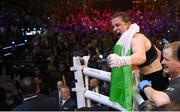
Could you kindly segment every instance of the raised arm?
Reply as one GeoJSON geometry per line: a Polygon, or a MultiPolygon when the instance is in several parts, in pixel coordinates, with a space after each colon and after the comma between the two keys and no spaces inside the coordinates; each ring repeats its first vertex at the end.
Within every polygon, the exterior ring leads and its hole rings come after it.
{"type": "Polygon", "coordinates": [[[144,35],[140,34],[136,34],[132,39],[131,44],[133,54],[131,55],[130,59],[132,64],[138,65],[143,64],[146,60],[146,56],[145,51],[146,53],[146,47],[145,49],[146,45],[145,44],[147,43],[145,39],[144,35]]]}

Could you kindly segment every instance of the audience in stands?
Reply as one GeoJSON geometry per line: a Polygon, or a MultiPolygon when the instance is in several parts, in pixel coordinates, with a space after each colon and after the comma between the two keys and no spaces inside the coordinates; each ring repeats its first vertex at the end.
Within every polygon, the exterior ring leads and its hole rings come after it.
{"type": "Polygon", "coordinates": [[[62,99],[61,89],[64,85],[62,81],[58,80],[60,81],[57,81],[57,89],[53,91],[50,93],[50,97],[55,97],[57,101],[57,102],[59,105],[62,99]]]}
{"type": "Polygon", "coordinates": [[[77,109],[77,104],[73,98],[71,97],[71,93],[69,87],[65,86],[61,88],[61,96],[62,98],[60,102],[60,110],[63,111],[73,111],[77,109]]]}
{"type": "Polygon", "coordinates": [[[36,93],[37,87],[35,81],[35,79],[31,77],[24,77],[20,83],[20,87],[23,95],[23,99],[24,97],[22,104],[19,105],[12,110],[15,111],[55,111],[59,110],[59,107],[55,98],[46,97],[45,95],[39,94],[36,93]]]}
{"type": "MultiPolygon", "coordinates": [[[[16,3],[7,1],[2,2],[0,10],[0,42],[2,47],[7,43],[11,45],[11,41],[15,41],[15,45],[19,41],[17,40],[27,38],[27,41],[23,47],[16,47],[14,46],[8,50],[13,54],[3,57],[1,53],[5,51],[0,51],[0,65],[2,65],[3,60],[3,66],[0,66],[0,77],[4,65],[7,76],[11,76],[16,86],[19,90],[19,83],[22,79],[17,78],[19,74],[11,67],[14,65],[9,62],[14,61],[23,60],[24,63],[29,62],[33,63],[36,67],[35,70],[31,68],[26,71],[26,72],[34,70],[36,72],[35,77],[37,90],[35,94],[43,94],[47,96],[55,90],[56,90],[56,81],[62,80],[64,84],[66,83],[70,90],[74,87],[76,80],[75,82],[73,74],[69,69],[73,64],[72,60],[73,56],[78,56],[91,55],[88,66],[99,69],[103,69],[104,65],[102,63],[103,61],[110,52],[115,42],[117,41],[111,30],[110,23],[112,14],[119,9],[105,9],[101,10],[88,6],[90,0],[85,0],[76,4],[72,2],[68,1],[60,1],[56,0],[48,2],[43,2],[43,4],[37,7],[40,1],[34,1],[28,0],[25,2],[21,2],[21,4],[16,3]],[[44,33],[40,34],[32,35],[24,35],[22,31],[28,30],[28,27],[32,31],[34,27],[41,28],[44,33]],[[104,58],[100,58],[101,54],[104,58]]],[[[162,46],[161,42],[162,38],[166,38],[170,42],[180,39],[175,37],[179,32],[176,22],[173,18],[173,13],[162,9],[146,8],[145,6],[143,11],[134,9],[127,9],[127,11],[140,26],[143,33],[158,46],[162,46]]],[[[7,109],[2,109],[5,101],[5,96],[4,92],[2,97],[0,94],[0,110],[9,110],[7,109]]],[[[107,87],[107,92],[104,94],[109,95],[109,84],[103,87],[107,87]]],[[[22,105],[29,103],[29,100],[24,101],[22,105]]],[[[18,69],[18,71],[22,72],[22,69],[18,69]]],[[[75,95],[71,95],[74,99],[75,95]]],[[[24,107],[16,107],[18,109],[24,107]]],[[[23,75],[27,75],[25,72],[23,75]]],[[[44,110],[47,106],[44,106],[44,110]]]]}

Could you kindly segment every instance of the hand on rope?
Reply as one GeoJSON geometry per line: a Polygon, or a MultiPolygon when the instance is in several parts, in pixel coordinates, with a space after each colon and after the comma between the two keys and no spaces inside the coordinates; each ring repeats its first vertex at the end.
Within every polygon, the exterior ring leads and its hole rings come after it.
{"type": "Polygon", "coordinates": [[[109,65],[111,68],[115,67],[119,67],[129,65],[131,65],[130,56],[120,56],[116,54],[111,54],[107,57],[107,61],[109,65]]]}

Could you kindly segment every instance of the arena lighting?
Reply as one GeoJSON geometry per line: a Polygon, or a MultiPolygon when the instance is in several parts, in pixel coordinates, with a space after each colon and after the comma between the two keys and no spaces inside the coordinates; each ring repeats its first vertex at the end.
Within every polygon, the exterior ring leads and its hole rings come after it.
{"type": "Polygon", "coordinates": [[[31,32],[26,31],[26,35],[35,35],[36,33],[36,31],[29,31],[31,32]]]}
{"type": "Polygon", "coordinates": [[[14,46],[15,47],[22,46],[26,44],[27,40],[25,38],[24,42],[17,44],[14,43],[16,42],[12,41],[11,43],[16,45],[11,46],[13,45],[11,45],[6,47],[3,47],[3,50],[9,49],[13,47],[14,46]]]}
{"type": "Polygon", "coordinates": [[[8,53],[4,54],[4,56],[7,56],[13,54],[11,53],[8,53]]]}
{"type": "Polygon", "coordinates": [[[102,53],[101,55],[100,53],[99,58],[102,59],[103,57],[102,53]]]}
{"type": "Polygon", "coordinates": [[[12,40],[12,44],[15,44],[14,40],[13,42],[12,40]]]}
{"type": "Polygon", "coordinates": [[[15,47],[21,46],[25,45],[25,43],[22,43],[15,45],[15,47]]]}
{"type": "Polygon", "coordinates": [[[22,34],[23,36],[27,36],[39,34],[43,34],[44,33],[43,28],[40,27],[40,28],[33,27],[35,28],[30,29],[32,28],[26,28],[22,30],[22,34]]]}
{"type": "Polygon", "coordinates": [[[8,47],[3,47],[3,50],[10,49],[8,48],[12,48],[12,46],[6,46],[8,47]]]}

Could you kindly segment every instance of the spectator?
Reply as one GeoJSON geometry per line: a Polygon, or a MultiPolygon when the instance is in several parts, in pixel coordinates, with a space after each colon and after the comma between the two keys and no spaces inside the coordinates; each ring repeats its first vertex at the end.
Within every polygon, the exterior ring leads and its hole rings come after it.
{"type": "Polygon", "coordinates": [[[62,81],[58,80],[60,81],[57,81],[57,88],[54,92],[53,90],[51,94],[50,95],[50,96],[55,97],[59,96],[58,97],[58,99],[61,95],[61,89],[64,85],[62,81]]]}
{"type": "Polygon", "coordinates": [[[57,90],[56,89],[56,84],[59,79],[60,81],[60,74],[59,76],[60,72],[57,67],[54,63],[49,63],[48,67],[47,74],[46,74],[49,79],[48,82],[49,80],[48,84],[49,83],[51,91],[57,90]]]}
{"type": "MultiPolygon", "coordinates": [[[[90,80],[89,84],[89,88],[92,92],[93,91],[97,93],[101,93],[102,91],[101,89],[100,91],[99,83],[98,79],[93,79],[95,78],[91,79],[90,80]]],[[[98,105],[99,105],[97,102],[91,101],[91,106],[98,105]]]]}
{"type": "Polygon", "coordinates": [[[107,92],[108,93],[106,90],[106,89],[109,90],[107,89],[109,88],[104,88],[103,83],[102,81],[94,78],[92,78],[91,80],[90,78],[89,88],[90,90],[96,92],[107,96],[107,92]]]}
{"type": "Polygon", "coordinates": [[[180,59],[178,56],[178,55],[180,51],[180,41],[176,41],[176,42],[171,43],[166,46],[165,47],[163,50],[163,58],[164,58],[162,62],[163,67],[163,71],[170,77],[170,82],[167,88],[168,89],[162,90],[164,91],[159,91],[152,88],[150,83],[148,80],[144,80],[139,83],[139,88],[143,91],[144,91],[149,100],[153,102],[157,107],[170,104],[172,103],[176,104],[180,103],[180,96],[179,98],[180,90],[180,85],[179,87],[180,81],[180,59]]]}
{"type": "Polygon", "coordinates": [[[55,97],[56,98],[58,102],[57,102],[59,105],[62,99],[61,94],[61,88],[64,86],[62,81],[58,80],[60,81],[57,81],[57,89],[53,91],[52,92],[50,95],[50,97],[55,97]]]}
{"type": "MultiPolygon", "coordinates": [[[[92,92],[93,91],[100,94],[108,96],[107,95],[106,93],[108,93],[105,91],[109,89],[103,87],[101,83],[100,85],[100,80],[93,78],[91,79],[90,80],[89,88],[92,92]]],[[[101,104],[97,102],[91,101],[91,109],[94,110],[99,110],[97,111],[104,110],[109,110],[109,107],[101,104]]]]}
{"type": "Polygon", "coordinates": [[[61,105],[60,106],[60,110],[63,111],[73,111],[78,108],[77,107],[75,100],[74,102],[74,99],[71,98],[71,95],[69,87],[65,86],[61,88],[61,91],[62,99],[60,103],[61,105]]]}
{"type": "Polygon", "coordinates": [[[37,94],[36,93],[37,90],[34,78],[30,77],[24,77],[20,83],[20,87],[23,95],[24,100],[23,103],[13,109],[13,111],[54,111],[52,110],[56,111],[60,108],[59,107],[57,103],[55,98],[47,98],[45,95],[37,94]]]}
{"type": "Polygon", "coordinates": [[[35,75],[34,79],[35,77],[35,82],[37,86],[37,93],[43,94],[47,96],[49,96],[50,90],[49,84],[47,82],[48,79],[46,75],[42,73],[43,70],[38,67],[35,67],[34,72],[34,77],[35,75]]]}
{"type": "Polygon", "coordinates": [[[95,92],[99,93],[99,85],[98,87],[99,82],[98,79],[93,79],[95,78],[91,79],[90,78],[90,82],[89,87],[90,85],[90,90],[94,91],[95,92]]]}
{"type": "Polygon", "coordinates": [[[5,98],[6,106],[5,106],[7,109],[9,111],[19,104],[20,104],[21,101],[20,100],[21,98],[17,95],[13,95],[12,91],[10,90],[5,90],[5,98]]]}

